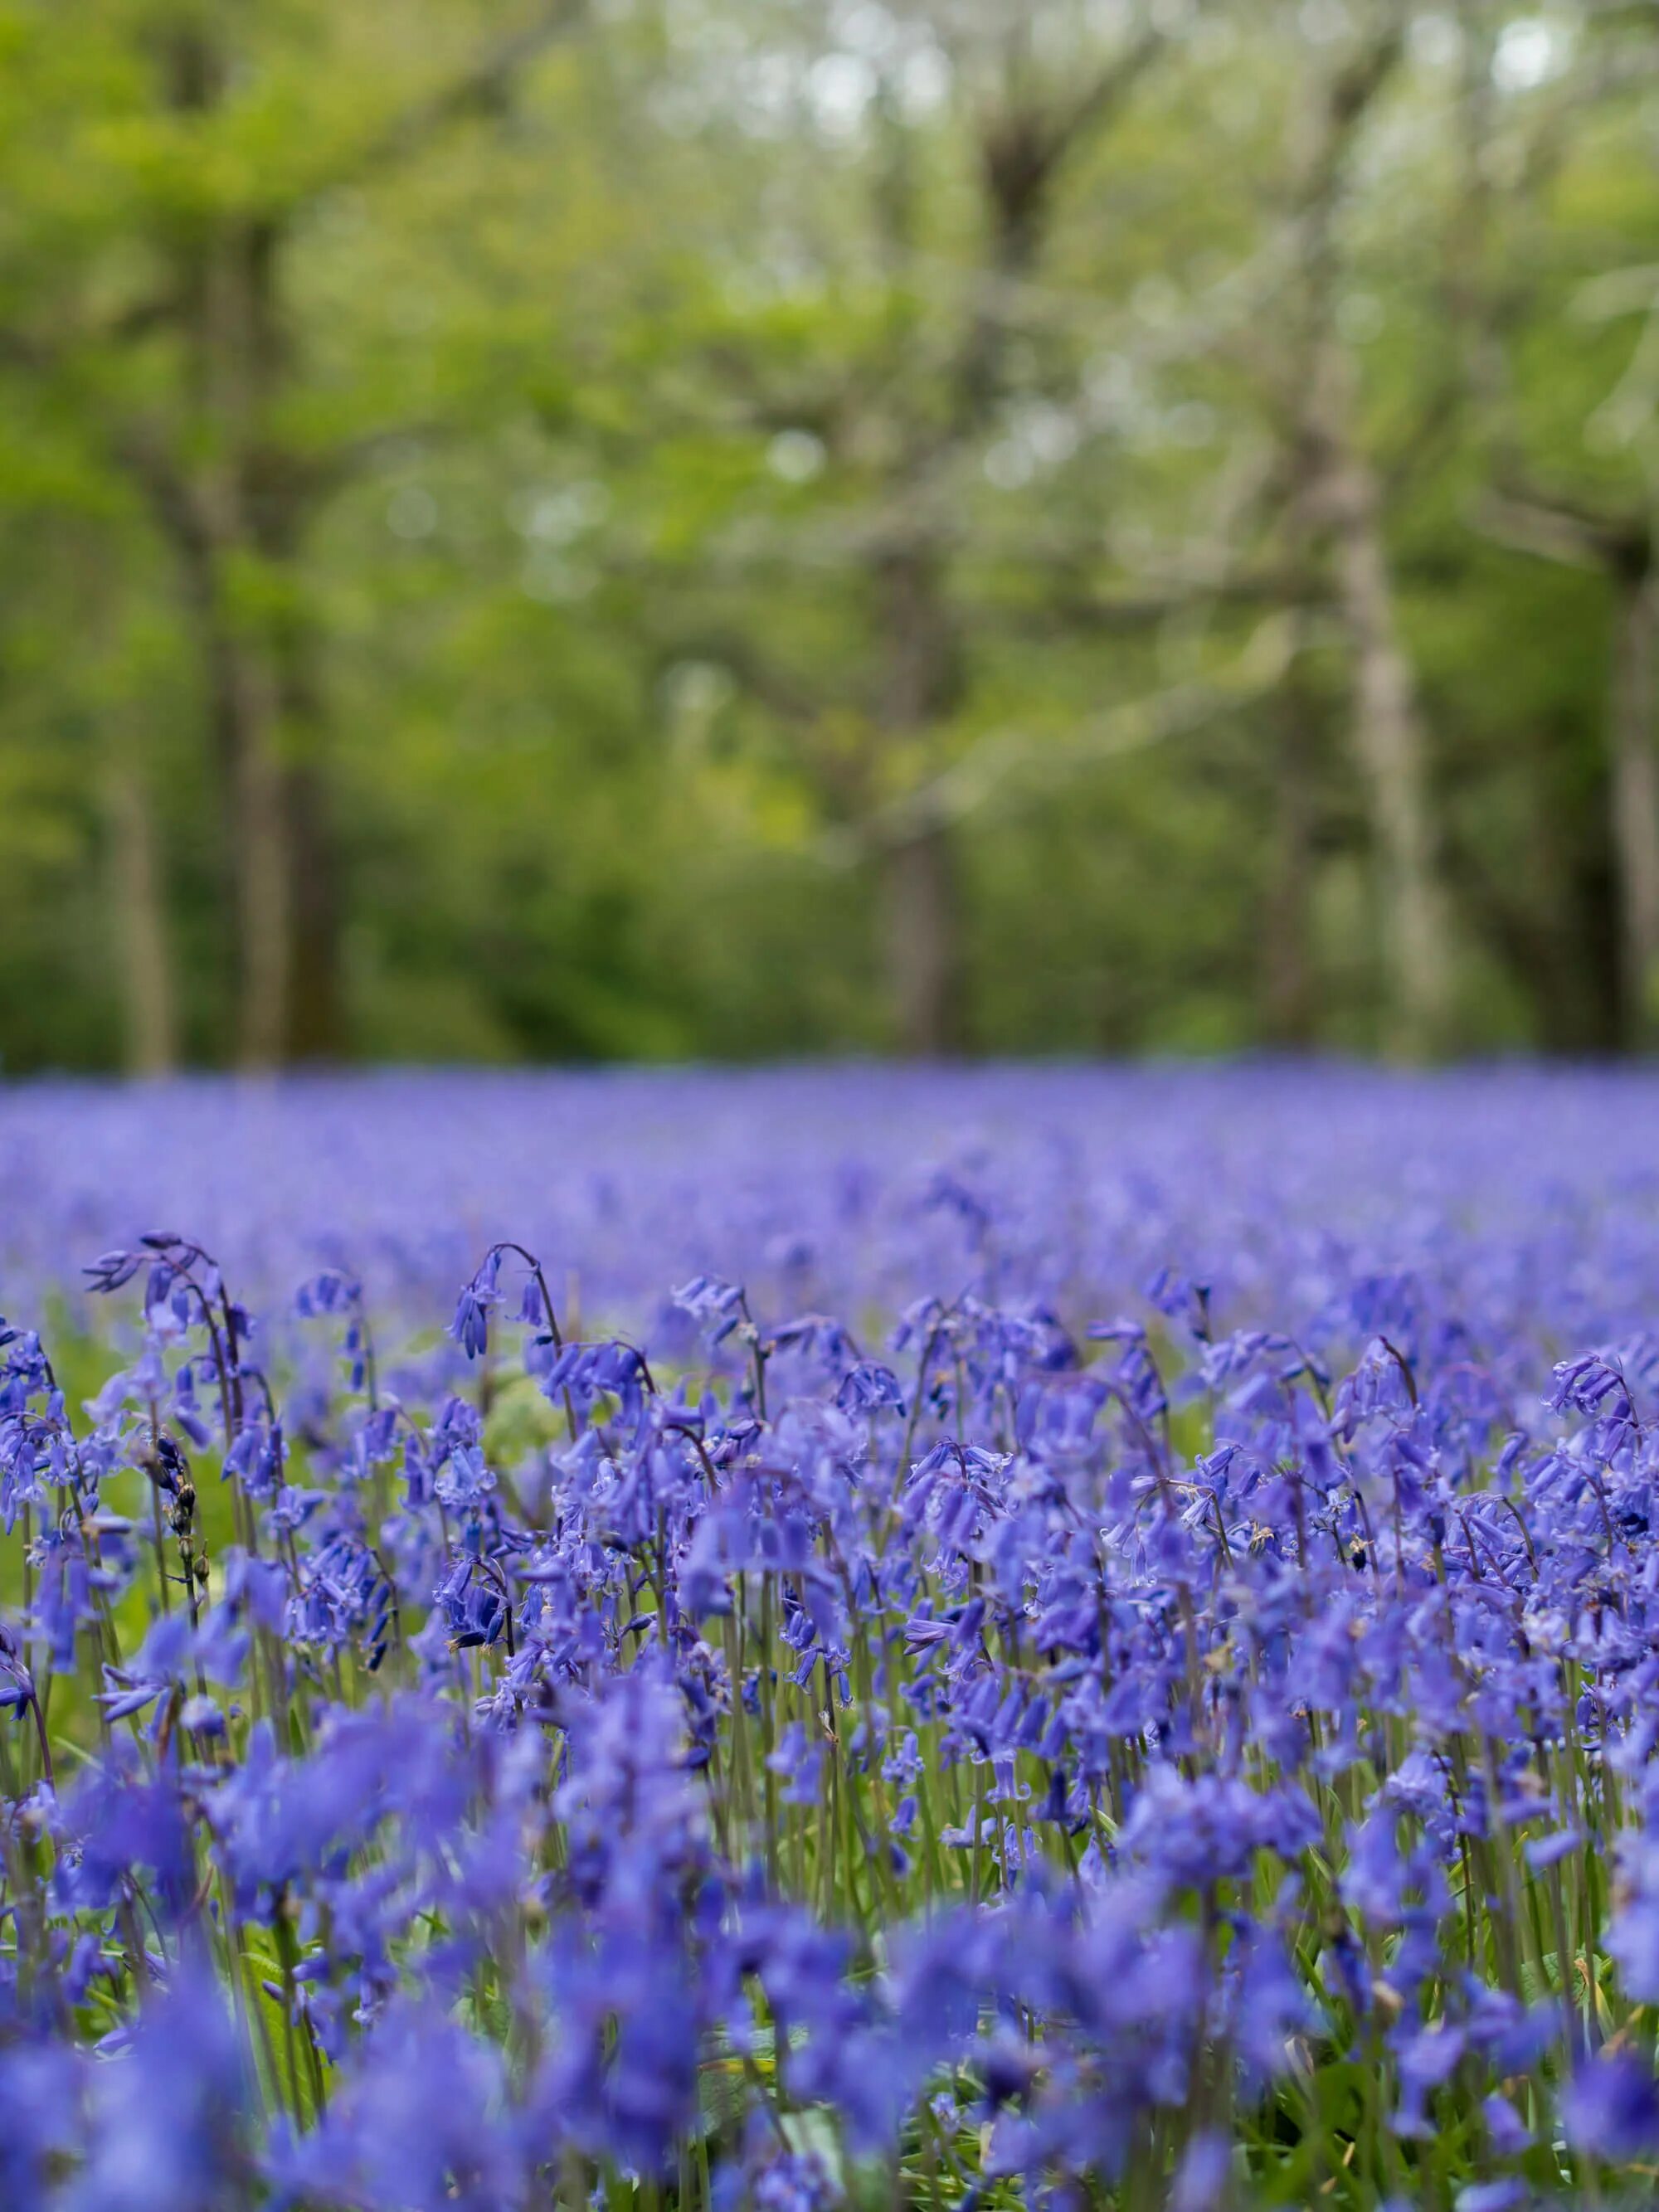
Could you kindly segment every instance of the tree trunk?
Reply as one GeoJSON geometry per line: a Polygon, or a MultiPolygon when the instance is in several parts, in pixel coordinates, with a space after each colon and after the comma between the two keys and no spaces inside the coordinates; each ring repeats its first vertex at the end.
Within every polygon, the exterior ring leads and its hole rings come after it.
{"type": "Polygon", "coordinates": [[[1610,702],[1612,848],[1617,874],[1619,935],[1618,994],[1621,1039],[1628,1048],[1650,1044],[1659,1031],[1659,763],[1655,752],[1656,651],[1659,645],[1659,581],[1646,564],[1619,581],[1610,702]]]}
{"type": "Polygon", "coordinates": [[[222,501],[143,459],[138,465],[179,560],[185,599],[196,635],[219,789],[222,878],[234,994],[234,1049],[237,1064],[248,1070],[272,1067],[280,1060],[284,1044],[289,963],[289,836],[280,754],[276,688],[267,658],[255,638],[245,635],[227,600],[224,569],[239,541],[227,524],[222,501]]]}
{"type": "Polygon", "coordinates": [[[289,865],[283,778],[275,744],[275,714],[264,671],[249,661],[237,666],[238,737],[233,798],[236,816],[233,863],[236,874],[239,983],[236,1030],[238,1066],[252,1073],[277,1066],[283,1056],[288,1017],[290,940],[289,865]]]}
{"type": "MultiPolygon", "coordinates": [[[[284,817],[288,846],[289,947],[284,1050],[289,1060],[315,1062],[337,1060],[343,1051],[344,1029],[340,973],[340,908],[337,858],[325,767],[325,722],[313,664],[313,637],[306,629],[294,625],[285,631],[280,644],[279,695],[289,756],[283,772],[284,817]]],[[[289,546],[284,557],[294,558],[296,549],[289,546]]]]}
{"type": "Polygon", "coordinates": [[[1320,504],[1332,533],[1339,604],[1352,648],[1354,675],[1354,738],[1367,792],[1382,911],[1380,927],[1388,994],[1386,1045],[1397,1056],[1413,1059],[1428,1054],[1444,1037],[1449,981],[1449,928],[1435,861],[1427,766],[1428,745],[1411,664],[1401,639],[1384,538],[1381,485],[1353,431],[1352,372],[1339,343],[1328,336],[1311,380],[1309,402],[1321,467],[1320,504]]]}
{"type": "MultiPolygon", "coordinates": [[[[964,1042],[959,915],[951,828],[945,819],[924,816],[885,842],[880,856],[884,878],[886,978],[891,1019],[901,1048],[908,1054],[933,1057],[959,1052],[964,1042]]],[[[878,564],[876,584],[883,653],[877,720],[889,738],[918,745],[954,708],[960,689],[959,653],[935,551],[922,541],[889,551],[878,564]]]]}
{"type": "Polygon", "coordinates": [[[1261,1000],[1265,1032],[1274,1046],[1303,1048],[1313,1041],[1316,1012],[1310,952],[1313,830],[1312,775],[1318,746],[1314,707],[1299,661],[1293,659],[1277,704],[1276,726],[1273,729],[1273,816],[1268,882],[1262,934],[1261,1000]]]}
{"type": "MultiPolygon", "coordinates": [[[[977,144],[986,247],[969,313],[951,360],[951,416],[943,427],[927,411],[902,422],[888,495],[914,517],[908,535],[877,553],[871,568],[881,649],[874,721],[904,761],[912,791],[938,758],[929,742],[955,712],[962,694],[961,643],[939,530],[921,519],[945,464],[994,426],[1006,368],[1010,289],[1029,276],[1039,260],[1055,179],[1079,143],[1121,105],[1161,46],[1161,36],[1149,32],[1131,39],[1060,100],[1033,103],[1022,94],[1020,58],[1026,41],[1024,19],[1016,13],[1007,44],[1009,71],[1005,104],[982,121],[977,144]]],[[[936,1056],[962,1050],[966,1033],[958,889],[950,818],[927,807],[925,791],[902,830],[889,833],[878,849],[884,879],[888,997],[897,1039],[907,1054],[936,1056]]],[[[908,134],[902,127],[891,134],[878,185],[878,235],[890,271],[902,287],[909,281],[915,200],[908,134]]],[[[884,94],[877,113],[888,125],[896,110],[884,94]]]]}
{"type": "Polygon", "coordinates": [[[220,769],[224,874],[228,894],[234,994],[234,1049],[236,1064],[247,1072],[270,1069],[282,1061],[286,1039],[290,961],[289,845],[284,782],[278,748],[277,699],[270,671],[254,641],[240,635],[225,605],[221,557],[216,547],[203,545],[204,574],[192,592],[210,694],[210,713],[220,769]]]}
{"type": "Polygon", "coordinates": [[[914,1057],[941,1057],[960,1051],[963,1036],[958,903],[954,858],[947,830],[935,823],[887,846],[884,853],[887,968],[896,1028],[904,1051],[914,1057]]]}
{"type": "MultiPolygon", "coordinates": [[[[287,362],[276,278],[282,230],[270,216],[224,214],[210,229],[191,232],[177,251],[179,310],[185,344],[192,461],[152,456],[140,466],[178,555],[198,635],[220,783],[224,871],[234,965],[236,1064],[250,1071],[276,1066],[285,1050],[291,946],[289,841],[280,745],[281,703],[272,638],[235,602],[231,585],[240,562],[268,559],[271,532],[289,533],[283,482],[268,443],[269,413],[287,362]]],[[[179,23],[163,46],[169,105],[187,116],[212,115],[222,105],[234,72],[212,13],[179,23]]]]}
{"type": "Polygon", "coordinates": [[[112,857],[111,917],[114,926],[114,966],[119,980],[125,1032],[125,1064],[130,1075],[152,1078],[170,1073],[177,1064],[176,1012],[155,827],[148,793],[125,744],[120,745],[110,767],[106,798],[112,857]]]}
{"type": "Polygon", "coordinates": [[[1428,783],[1428,745],[1411,664],[1400,636],[1385,541],[1382,490],[1360,438],[1353,368],[1334,323],[1340,267],[1335,220],[1355,136],[1398,64],[1403,45],[1404,14],[1392,7],[1366,19],[1367,31],[1320,80],[1305,112],[1294,188],[1300,283],[1289,312],[1295,340],[1285,358],[1285,402],[1299,467],[1292,499],[1332,548],[1338,611],[1347,633],[1353,671],[1353,735],[1364,786],[1381,910],[1379,926],[1386,994],[1385,1042],[1398,1057],[1422,1058],[1443,1040],[1449,983],[1449,929],[1435,859],[1428,783]]]}
{"type": "Polygon", "coordinates": [[[309,757],[289,764],[284,783],[291,895],[289,918],[290,939],[286,1057],[299,1061],[331,1061],[341,1057],[344,1042],[339,957],[339,918],[335,851],[325,781],[319,763],[309,757]]]}

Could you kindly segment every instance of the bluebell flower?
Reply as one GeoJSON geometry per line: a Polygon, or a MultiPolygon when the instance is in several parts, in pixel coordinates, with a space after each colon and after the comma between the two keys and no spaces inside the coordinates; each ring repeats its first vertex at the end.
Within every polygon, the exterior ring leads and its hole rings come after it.
{"type": "Polygon", "coordinates": [[[1659,2150],[1659,2092],[1651,2063],[1632,2051],[1606,2051],[1582,2064],[1567,2088],[1563,2102],[1563,2118],[1568,2141],[1577,2148],[1604,2160],[1625,2161],[1659,2150]]]}

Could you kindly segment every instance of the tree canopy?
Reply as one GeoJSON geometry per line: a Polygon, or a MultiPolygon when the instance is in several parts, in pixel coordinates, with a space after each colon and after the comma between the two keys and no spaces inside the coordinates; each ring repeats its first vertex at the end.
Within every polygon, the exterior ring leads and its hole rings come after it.
{"type": "Polygon", "coordinates": [[[1639,1048],[1659,1018],[1659,594],[1651,488],[1659,453],[1659,25],[1643,7],[1339,0],[0,0],[0,1054],[8,1070],[348,1058],[612,1058],[858,1050],[1080,1052],[1312,1046],[1401,1052],[1639,1048]]]}

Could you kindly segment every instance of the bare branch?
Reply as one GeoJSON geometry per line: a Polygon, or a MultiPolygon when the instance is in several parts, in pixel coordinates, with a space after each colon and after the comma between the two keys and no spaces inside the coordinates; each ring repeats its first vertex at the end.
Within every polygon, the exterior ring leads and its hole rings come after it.
{"type": "Polygon", "coordinates": [[[584,0],[550,0],[526,27],[503,38],[480,55],[452,82],[411,104],[351,157],[344,169],[319,181],[318,189],[331,188],[392,166],[419,153],[433,137],[456,122],[498,110],[517,76],[547,49],[574,29],[584,15],[584,0]]]}
{"type": "Polygon", "coordinates": [[[1586,569],[1641,568],[1649,558],[1650,534],[1646,521],[1636,517],[1608,517],[1588,511],[1569,501],[1534,494],[1488,491],[1476,501],[1471,518],[1474,527],[1489,538],[1521,552],[1586,569]]]}
{"type": "Polygon", "coordinates": [[[110,443],[115,460],[142,492],[159,530],[180,555],[186,576],[196,574],[204,565],[210,553],[210,533],[191,486],[161,445],[134,425],[116,431],[110,443]]]}
{"type": "Polygon", "coordinates": [[[1122,106],[1164,46],[1164,33],[1155,29],[1146,29],[1121,52],[1110,58],[1089,86],[1049,127],[1042,150],[1045,173],[1052,173],[1076,143],[1089,131],[1109,118],[1122,106]]]}
{"type": "Polygon", "coordinates": [[[824,703],[822,698],[757,647],[739,632],[724,628],[684,631],[659,643],[658,664],[664,668],[678,661],[701,660],[724,669],[739,688],[781,721],[800,730],[809,730],[821,717],[824,703]]]}
{"type": "Polygon", "coordinates": [[[1127,702],[1089,719],[1063,735],[1011,727],[987,732],[933,779],[878,807],[855,825],[831,830],[817,841],[817,857],[833,867],[854,866],[871,853],[907,842],[971,816],[995,795],[1005,814],[1012,803],[1001,788],[1011,777],[1023,776],[1027,799],[1048,783],[1063,783],[1090,765],[1144,750],[1205,725],[1270,691],[1280,683],[1298,650],[1300,624],[1282,612],[1263,619],[1237,659],[1219,677],[1184,682],[1145,699],[1127,702]]]}
{"type": "Polygon", "coordinates": [[[1114,635],[1138,631],[1203,607],[1223,605],[1283,607],[1320,605],[1328,597],[1322,584],[1306,569],[1264,569],[1222,576],[1198,586],[1176,586],[1161,592],[1056,598],[1052,607],[1054,621],[1061,626],[1114,635]]]}

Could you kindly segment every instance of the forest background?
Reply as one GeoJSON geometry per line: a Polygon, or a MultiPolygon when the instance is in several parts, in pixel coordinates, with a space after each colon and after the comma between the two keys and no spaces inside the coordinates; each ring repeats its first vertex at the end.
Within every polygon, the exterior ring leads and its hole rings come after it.
{"type": "Polygon", "coordinates": [[[835,1051],[1124,1053],[1310,1047],[1397,1054],[1641,1049],[1659,1030],[1659,15],[1650,6],[1322,0],[0,0],[0,1062],[7,1071],[334,1060],[731,1057],[835,1051]]]}

